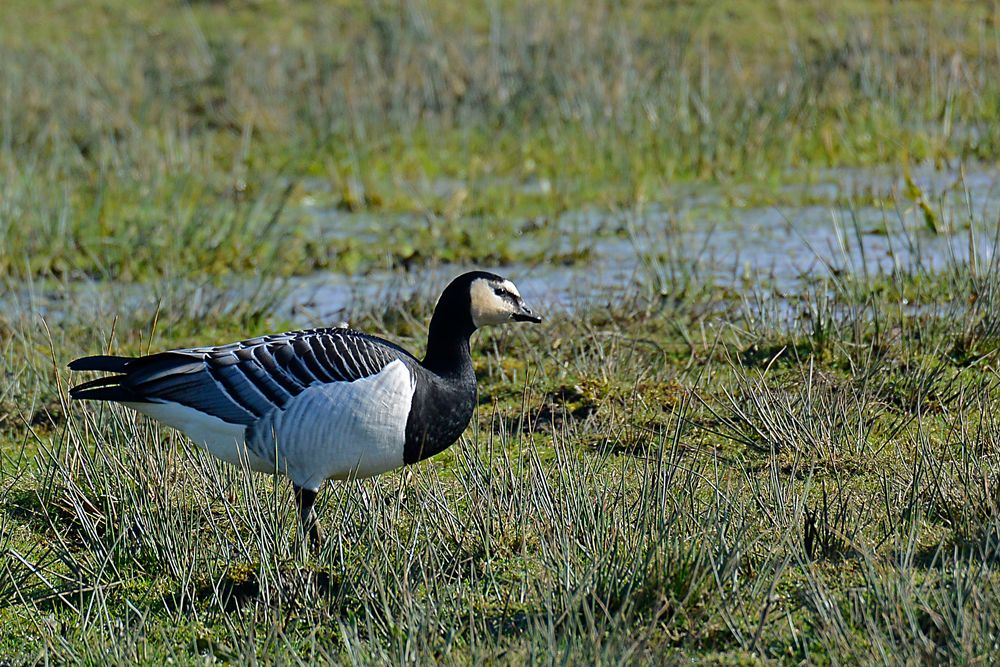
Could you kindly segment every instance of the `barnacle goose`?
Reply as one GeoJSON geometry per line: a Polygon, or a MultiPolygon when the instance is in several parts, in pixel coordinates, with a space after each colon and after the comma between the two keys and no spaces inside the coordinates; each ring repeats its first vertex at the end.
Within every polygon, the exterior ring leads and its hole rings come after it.
{"type": "Polygon", "coordinates": [[[525,303],[514,284],[495,274],[475,270],[455,278],[442,293],[431,318],[426,355],[422,361],[391,342],[348,328],[312,329],[259,337],[227,345],[173,350],[136,358],[102,355],[79,358],[68,365],[73,371],[102,371],[114,374],[77,385],[70,390],[71,398],[118,402],[177,429],[219,458],[235,464],[245,459],[254,470],[288,476],[292,482],[302,529],[316,549],[321,539],[313,504],[324,480],[370,477],[429,457],[451,446],[468,426],[476,403],[476,382],[469,346],[470,335],[479,327],[512,321],[537,323],[542,321],[525,303]]]}

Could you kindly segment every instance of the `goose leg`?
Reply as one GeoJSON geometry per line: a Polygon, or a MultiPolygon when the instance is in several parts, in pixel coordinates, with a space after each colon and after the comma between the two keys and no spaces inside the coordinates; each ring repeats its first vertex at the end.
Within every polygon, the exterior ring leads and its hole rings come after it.
{"type": "Polygon", "coordinates": [[[321,532],[316,514],[314,510],[317,493],[318,492],[293,485],[296,504],[299,512],[300,522],[303,537],[308,535],[311,547],[314,552],[318,552],[321,541],[321,532]]]}

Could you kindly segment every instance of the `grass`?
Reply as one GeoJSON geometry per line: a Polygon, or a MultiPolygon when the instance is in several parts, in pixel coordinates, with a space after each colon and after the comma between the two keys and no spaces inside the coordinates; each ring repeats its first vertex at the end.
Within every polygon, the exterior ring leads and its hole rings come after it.
{"type": "Polygon", "coordinates": [[[923,185],[923,170],[990,170],[998,152],[996,3],[875,2],[815,3],[496,3],[460,12],[441,2],[66,3],[39,20],[33,3],[11,0],[0,23],[0,92],[6,100],[0,130],[0,662],[177,663],[225,662],[480,663],[961,663],[996,660],[1000,587],[998,367],[997,222],[989,193],[976,205],[961,176],[939,193],[923,185]],[[328,486],[319,500],[326,539],[316,556],[300,549],[288,483],[217,462],[171,431],[116,407],[67,403],[68,360],[102,350],[136,353],[286,329],[298,323],[280,306],[289,276],[325,271],[391,273],[408,289],[358,298],[344,315],[354,324],[420,351],[438,284],[416,284],[434,264],[509,265],[512,280],[564,263],[583,277],[609,242],[632,244],[633,279],[611,290],[577,295],[572,310],[526,292],[549,315],[543,326],[484,330],[473,341],[481,398],[474,422],[457,445],[425,463],[375,479],[328,486]],[[841,250],[790,284],[752,267],[724,274],[698,243],[770,206],[794,217],[800,207],[830,209],[841,250]],[[874,250],[890,239],[885,270],[862,269],[849,258],[874,250]],[[940,252],[941,239],[970,254],[940,252]]]}

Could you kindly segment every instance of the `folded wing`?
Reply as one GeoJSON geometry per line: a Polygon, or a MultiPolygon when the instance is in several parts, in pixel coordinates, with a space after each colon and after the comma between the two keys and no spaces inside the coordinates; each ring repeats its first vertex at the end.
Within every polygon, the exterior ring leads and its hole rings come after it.
{"type": "Polygon", "coordinates": [[[359,332],[339,328],[298,331],[255,338],[224,346],[175,350],[137,358],[98,356],[77,359],[69,365],[72,370],[106,371],[114,374],[72,387],[70,393],[72,398],[134,403],[176,403],[233,424],[250,425],[274,410],[285,408],[292,399],[311,386],[328,383],[351,382],[375,375],[395,359],[413,360],[412,356],[397,346],[359,332]]]}

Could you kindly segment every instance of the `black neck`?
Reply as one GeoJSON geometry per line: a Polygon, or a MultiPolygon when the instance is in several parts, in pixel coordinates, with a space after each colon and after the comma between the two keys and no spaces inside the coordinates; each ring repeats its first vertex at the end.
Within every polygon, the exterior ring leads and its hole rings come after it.
{"type": "Polygon", "coordinates": [[[437,308],[430,323],[427,350],[422,366],[442,377],[462,377],[473,373],[469,339],[475,328],[468,316],[455,318],[449,309],[437,308]]]}

